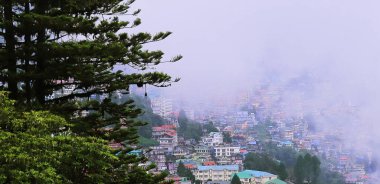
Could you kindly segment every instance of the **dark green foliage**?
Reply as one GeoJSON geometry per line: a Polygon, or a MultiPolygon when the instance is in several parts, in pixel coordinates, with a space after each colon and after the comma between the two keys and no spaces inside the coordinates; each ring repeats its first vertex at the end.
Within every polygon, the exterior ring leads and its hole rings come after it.
{"type": "Polygon", "coordinates": [[[149,147],[154,146],[158,146],[159,144],[159,142],[155,140],[146,138],[142,136],[140,136],[139,139],[139,145],[146,148],[149,147]]]}
{"type": "Polygon", "coordinates": [[[158,115],[154,114],[152,108],[149,100],[150,99],[135,95],[122,95],[121,98],[114,99],[115,103],[122,104],[128,101],[132,100],[134,101],[134,105],[143,111],[138,117],[137,119],[147,123],[143,126],[139,127],[138,132],[139,135],[149,140],[152,136],[152,127],[161,125],[166,124],[166,121],[158,115]]]}
{"type": "Polygon", "coordinates": [[[288,168],[293,168],[296,163],[297,157],[298,152],[293,148],[287,147],[278,147],[276,143],[268,143],[263,145],[265,146],[264,148],[269,155],[274,158],[280,161],[285,164],[288,168]]]}
{"type": "Polygon", "coordinates": [[[288,178],[288,174],[285,166],[283,163],[279,163],[281,164],[277,167],[277,174],[279,178],[280,179],[282,180],[286,180],[288,178]]]}
{"type": "Polygon", "coordinates": [[[276,168],[278,164],[278,163],[271,158],[267,155],[266,154],[252,153],[248,153],[244,161],[244,167],[245,169],[254,170],[264,171],[272,173],[276,172],[276,168]]]}
{"type": "Polygon", "coordinates": [[[195,182],[195,177],[192,173],[190,169],[186,168],[182,162],[181,161],[178,165],[177,170],[177,175],[181,177],[185,177],[192,181],[193,182],[195,182]]]}
{"type": "MultiPolygon", "coordinates": [[[[52,114],[46,111],[19,112],[13,106],[14,101],[8,100],[4,92],[0,92],[0,177],[0,183],[102,183],[108,183],[112,177],[109,172],[112,168],[112,163],[119,162],[118,158],[114,155],[104,140],[92,137],[85,137],[77,136],[67,129],[72,126],[61,117],[52,114]]],[[[123,180],[128,181],[128,177],[123,180]]]]}
{"type": "Polygon", "coordinates": [[[184,111],[182,109],[179,113],[178,121],[179,125],[179,129],[178,130],[180,135],[184,136],[184,134],[186,131],[188,127],[188,124],[189,120],[186,115],[184,111]]]}
{"type": "Polygon", "coordinates": [[[305,182],[313,184],[317,184],[320,173],[320,164],[321,164],[319,160],[316,156],[311,156],[308,152],[306,155],[302,156],[300,155],[297,159],[296,166],[295,164],[294,171],[294,175],[296,184],[301,184],[305,182]]]}
{"type": "Polygon", "coordinates": [[[267,154],[255,153],[248,153],[244,161],[244,167],[245,169],[254,170],[265,171],[274,174],[278,175],[281,179],[286,179],[288,176],[285,165],[272,158],[268,155],[267,154]]]}
{"type": "Polygon", "coordinates": [[[343,175],[337,172],[330,171],[326,168],[321,170],[321,173],[318,179],[319,183],[322,184],[326,183],[331,184],[346,184],[345,179],[343,175]]]}
{"type": "Polygon", "coordinates": [[[232,143],[232,139],[229,133],[225,132],[223,132],[223,142],[226,143],[232,143]]]}
{"type": "Polygon", "coordinates": [[[231,184],[241,184],[240,177],[239,179],[238,175],[235,174],[232,179],[231,182],[231,184]]]}
{"type": "Polygon", "coordinates": [[[152,127],[156,126],[160,126],[161,125],[166,124],[165,120],[158,115],[151,113],[153,112],[145,111],[138,119],[142,121],[147,122],[147,124],[146,125],[139,128],[139,135],[147,138],[151,138],[152,136],[152,127]]]}
{"type": "Polygon", "coordinates": [[[303,170],[303,156],[299,155],[301,156],[298,156],[296,164],[294,168],[295,183],[298,184],[303,184],[304,182],[306,173],[303,170]]]}
{"type": "MultiPolygon", "coordinates": [[[[136,165],[147,160],[143,157],[136,158],[126,154],[132,150],[129,146],[138,144],[138,127],[147,124],[136,119],[142,112],[131,100],[117,104],[112,100],[112,96],[116,91],[128,93],[130,84],[141,87],[148,84],[163,87],[168,86],[177,80],[164,73],[154,72],[127,73],[119,68],[137,69],[133,71],[145,70],[163,62],[177,62],[182,56],[177,56],[167,61],[163,61],[163,52],[145,50],[143,46],[148,43],[162,40],[169,36],[171,32],[164,32],[153,35],[146,33],[139,33],[127,34],[126,30],[137,26],[141,23],[140,19],[134,17],[139,11],[130,11],[130,5],[135,1],[109,0],[59,0],[55,1],[37,0],[19,0],[1,1],[0,38],[2,47],[0,49],[0,89],[9,91],[12,99],[16,100],[17,109],[29,111],[36,110],[47,110],[63,117],[72,125],[71,129],[75,135],[91,138],[95,137],[122,143],[128,148],[118,155],[117,162],[108,161],[103,157],[89,161],[89,166],[94,162],[103,162],[108,163],[110,168],[98,167],[104,169],[91,176],[91,170],[81,170],[76,173],[90,173],[91,179],[78,183],[90,183],[95,180],[102,182],[101,178],[107,178],[107,182],[122,183],[156,183],[162,181],[164,174],[155,176],[146,173],[151,167],[144,169],[136,165]],[[97,95],[104,95],[105,100],[96,100],[97,95]],[[74,90],[64,94],[69,88],[74,90]],[[118,18],[123,16],[123,21],[118,18]]],[[[75,162],[69,164],[74,168],[75,162]]],[[[76,146],[81,147],[78,141],[76,146]]],[[[69,150],[66,155],[71,155],[69,150]]],[[[81,162],[85,159],[78,158],[81,162]]]]}
{"type": "Polygon", "coordinates": [[[203,136],[202,128],[201,124],[200,124],[196,122],[192,122],[188,124],[188,127],[185,133],[184,134],[184,138],[187,139],[193,139],[198,142],[201,138],[202,134],[203,136]]]}
{"type": "Polygon", "coordinates": [[[213,122],[209,122],[203,126],[203,130],[204,129],[206,133],[215,132],[219,132],[219,130],[214,126],[213,122]]]}
{"type": "Polygon", "coordinates": [[[178,134],[186,139],[193,139],[197,141],[199,141],[200,140],[202,135],[203,135],[202,126],[200,123],[190,120],[186,117],[186,115],[184,111],[180,111],[178,119],[179,125],[178,134]]]}

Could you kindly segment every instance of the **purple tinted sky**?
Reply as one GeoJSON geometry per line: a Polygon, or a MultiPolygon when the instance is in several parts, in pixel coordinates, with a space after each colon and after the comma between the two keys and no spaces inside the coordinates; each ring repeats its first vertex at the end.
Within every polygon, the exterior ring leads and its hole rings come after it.
{"type": "Polygon", "coordinates": [[[263,0],[194,0],[190,1],[170,0],[138,0],[132,7],[142,9],[141,16],[143,23],[138,29],[149,32],[172,31],[173,35],[166,40],[151,46],[159,48],[166,52],[168,57],[181,53],[185,58],[179,63],[162,66],[157,68],[183,78],[181,82],[169,90],[185,94],[189,92],[195,96],[209,92],[234,89],[258,83],[268,75],[277,75],[284,78],[298,75],[304,72],[312,72],[318,75],[331,75],[337,83],[346,82],[347,76],[360,83],[362,79],[363,74],[379,83],[378,75],[370,76],[376,73],[380,67],[379,57],[380,45],[380,1],[372,0],[361,1],[353,0],[275,0],[271,1],[263,0]]]}
{"type": "MultiPolygon", "coordinates": [[[[359,120],[337,128],[345,128],[347,132],[347,142],[358,147],[360,151],[371,149],[375,152],[380,153],[376,147],[380,146],[379,128],[380,80],[380,0],[236,0],[232,1],[222,0],[138,0],[132,7],[142,9],[141,17],[143,23],[137,30],[146,32],[172,31],[174,34],[166,40],[150,46],[150,48],[158,48],[166,52],[168,57],[181,53],[185,58],[178,63],[159,66],[158,69],[182,78],[181,82],[165,90],[185,98],[202,100],[211,98],[217,93],[231,94],[234,90],[248,88],[262,84],[265,79],[271,76],[275,76],[285,81],[290,78],[308,73],[326,82],[326,85],[316,87],[316,95],[312,100],[317,104],[332,104],[341,100],[350,101],[360,105],[359,120]]],[[[334,126],[334,122],[327,122],[329,127],[334,126]]]]}

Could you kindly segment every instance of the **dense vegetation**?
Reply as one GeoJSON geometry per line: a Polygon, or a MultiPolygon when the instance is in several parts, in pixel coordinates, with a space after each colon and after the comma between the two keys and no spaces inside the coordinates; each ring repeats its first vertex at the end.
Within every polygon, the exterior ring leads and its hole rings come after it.
{"type": "Polygon", "coordinates": [[[231,182],[231,184],[241,184],[240,177],[239,179],[238,175],[235,174],[232,179],[231,182]]]}
{"type": "Polygon", "coordinates": [[[312,183],[325,184],[323,183],[336,184],[341,184],[345,183],[344,177],[339,173],[331,171],[320,162],[327,162],[323,160],[321,161],[315,156],[311,156],[310,154],[302,152],[298,152],[292,148],[288,147],[278,147],[273,143],[268,143],[264,145],[265,153],[249,153],[244,161],[245,168],[265,171],[273,173],[278,175],[280,179],[284,180],[285,177],[290,180],[296,182],[298,179],[298,182],[305,181],[312,183]]]}
{"type": "Polygon", "coordinates": [[[219,132],[219,130],[214,126],[213,122],[209,122],[205,124],[204,123],[203,128],[205,133],[215,132],[219,132]]]}
{"type": "Polygon", "coordinates": [[[119,98],[117,98],[113,99],[114,102],[118,104],[122,104],[129,101],[133,101],[135,106],[140,109],[142,110],[142,112],[136,119],[147,123],[143,126],[139,126],[138,132],[139,136],[140,136],[139,141],[142,146],[156,145],[158,143],[157,142],[151,139],[152,135],[152,127],[157,126],[159,126],[167,123],[163,118],[158,115],[154,114],[151,105],[149,98],[140,96],[138,95],[131,94],[127,95],[123,95],[119,98]]]}
{"type": "Polygon", "coordinates": [[[232,143],[232,139],[230,134],[226,132],[223,132],[223,142],[228,143],[232,143]]]}
{"type": "Polygon", "coordinates": [[[184,164],[181,162],[178,164],[177,171],[178,176],[183,177],[185,177],[192,181],[194,184],[195,180],[195,177],[190,169],[186,168],[184,164]]]}
{"type": "MultiPolygon", "coordinates": [[[[162,181],[165,175],[148,175],[144,169],[139,168],[135,168],[133,175],[131,172],[126,178],[122,170],[118,171],[113,169],[115,164],[122,163],[120,157],[115,156],[116,150],[112,150],[107,146],[107,142],[99,138],[86,136],[80,136],[73,133],[70,129],[73,125],[68,122],[63,118],[46,111],[34,111],[24,112],[16,110],[14,106],[15,101],[8,99],[6,93],[0,92],[0,166],[0,183],[127,183],[131,182],[135,183],[144,182],[151,183],[157,181],[162,181]]],[[[129,159],[137,159],[132,155],[123,155],[129,159]]]]}
{"type": "Polygon", "coordinates": [[[188,119],[184,111],[180,111],[179,115],[178,120],[179,125],[178,134],[186,139],[195,139],[193,140],[198,141],[200,140],[202,135],[203,135],[202,125],[199,123],[188,119]]]}
{"type": "Polygon", "coordinates": [[[288,175],[286,168],[284,164],[270,157],[269,155],[260,153],[248,153],[245,158],[244,161],[244,168],[250,170],[255,170],[264,171],[278,175],[280,179],[284,180],[287,179],[288,175]]]}
{"type": "Polygon", "coordinates": [[[296,164],[294,167],[294,171],[295,183],[298,184],[302,184],[306,181],[308,183],[313,184],[317,184],[320,173],[320,166],[321,162],[319,160],[316,156],[312,156],[308,153],[303,156],[301,155],[298,156],[296,164]]]}
{"type": "Polygon", "coordinates": [[[21,145],[36,151],[33,155],[27,155],[22,148],[10,149],[14,152],[4,153],[1,174],[2,180],[11,183],[17,182],[21,174],[26,174],[25,178],[30,178],[31,183],[38,183],[35,179],[44,177],[45,181],[56,181],[60,178],[66,183],[75,182],[86,183],[156,183],[163,181],[163,175],[154,176],[147,172],[152,167],[142,168],[137,165],[147,160],[143,157],[133,157],[128,154],[139,141],[138,127],[147,123],[136,119],[142,112],[131,100],[118,104],[112,100],[116,92],[129,93],[129,85],[141,87],[145,85],[168,86],[177,80],[164,73],[151,72],[128,73],[120,70],[120,66],[141,71],[163,62],[177,62],[182,56],[163,61],[163,52],[145,50],[143,45],[165,39],[171,32],[161,32],[154,35],[147,33],[127,34],[128,29],[139,25],[142,20],[132,17],[138,14],[139,10],[131,11],[130,7],[133,1],[111,0],[59,0],[55,1],[35,0],[10,1],[1,1],[0,37],[2,41],[0,49],[0,90],[9,91],[9,95],[19,113],[25,115],[6,122],[0,136],[5,138],[0,141],[1,146],[13,146],[7,141],[32,141],[21,145]],[[126,148],[118,154],[111,157],[109,151],[105,147],[109,141],[123,144],[126,148]],[[54,132],[70,128],[71,137],[47,136],[54,132]],[[34,130],[25,133],[29,124],[38,123],[42,132],[34,130]],[[21,131],[6,129],[14,125],[21,126],[21,131]],[[17,166],[13,170],[3,166],[7,164],[17,166]],[[65,149],[64,156],[59,150],[47,151],[51,149],[65,149]],[[55,157],[66,159],[57,161],[54,166],[55,157]],[[64,117],[67,124],[57,117],[64,117]],[[50,116],[47,111],[59,116],[50,116]],[[26,120],[36,118],[32,123],[26,120]],[[26,169],[31,173],[23,173],[26,169]],[[69,157],[75,154],[79,157],[69,157]],[[12,159],[18,162],[12,164],[12,159]],[[59,166],[65,169],[60,171],[59,166]],[[123,20],[117,18],[123,16],[123,20]]]}

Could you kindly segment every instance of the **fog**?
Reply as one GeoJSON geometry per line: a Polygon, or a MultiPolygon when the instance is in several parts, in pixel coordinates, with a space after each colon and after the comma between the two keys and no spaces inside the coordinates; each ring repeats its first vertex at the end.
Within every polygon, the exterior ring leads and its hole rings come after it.
{"type": "Polygon", "coordinates": [[[180,77],[181,81],[168,88],[163,90],[166,95],[173,96],[192,102],[211,102],[220,97],[233,99],[237,92],[244,90],[251,90],[263,85],[286,86],[295,79],[304,81],[308,87],[304,88],[295,87],[283,92],[283,100],[290,104],[296,98],[301,101],[301,105],[288,105],[284,110],[291,114],[302,109],[306,113],[319,109],[334,108],[340,104],[347,104],[355,109],[355,115],[351,117],[342,112],[328,117],[316,117],[318,129],[339,129],[346,133],[342,137],[348,145],[353,145],[357,151],[365,153],[370,150],[375,156],[379,157],[380,134],[378,133],[380,116],[380,19],[380,1],[376,0],[359,1],[355,0],[239,0],[232,1],[222,0],[194,0],[190,1],[170,0],[138,0],[132,7],[142,9],[140,16],[143,24],[136,30],[149,32],[172,31],[173,35],[165,40],[146,47],[163,50],[168,58],[180,54],[184,56],[181,61],[157,66],[157,70],[167,72],[175,77],[180,77]]]}

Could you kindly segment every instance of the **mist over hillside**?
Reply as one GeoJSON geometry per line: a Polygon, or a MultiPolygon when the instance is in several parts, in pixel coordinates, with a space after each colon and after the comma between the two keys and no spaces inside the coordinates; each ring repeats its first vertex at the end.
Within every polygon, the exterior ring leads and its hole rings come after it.
{"type": "Polygon", "coordinates": [[[211,108],[222,99],[226,106],[232,106],[241,91],[247,91],[254,96],[254,91],[263,87],[280,89],[279,98],[273,102],[273,109],[280,110],[292,117],[300,113],[313,117],[317,131],[340,131],[337,135],[348,150],[380,160],[380,138],[378,133],[380,118],[378,114],[380,101],[379,91],[380,73],[380,23],[378,19],[380,12],[374,7],[379,7],[380,2],[372,0],[360,2],[352,0],[330,1],[326,0],[314,1],[246,1],[240,0],[232,2],[224,0],[199,1],[199,0],[183,2],[168,0],[157,2],[142,0],[136,3],[150,14],[142,14],[147,26],[142,25],[141,29],[150,31],[166,29],[176,32],[172,38],[166,41],[164,50],[169,52],[181,52],[184,56],[183,64],[158,67],[182,78],[180,83],[167,90],[162,90],[163,94],[201,108],[211,108]],[[161,11],[163,7],[170,7],[172,11],[161,11]]]}

